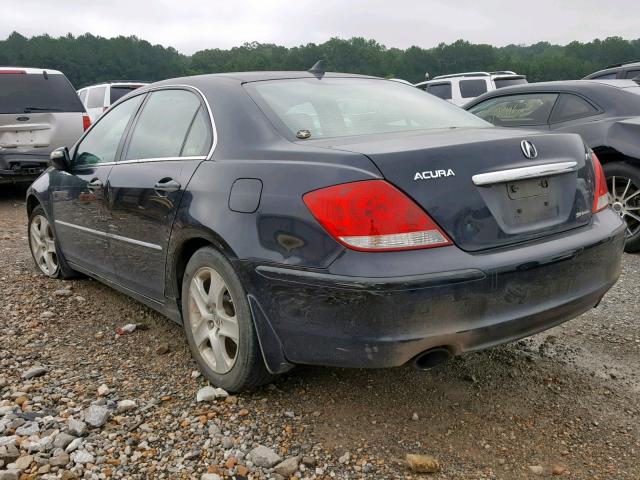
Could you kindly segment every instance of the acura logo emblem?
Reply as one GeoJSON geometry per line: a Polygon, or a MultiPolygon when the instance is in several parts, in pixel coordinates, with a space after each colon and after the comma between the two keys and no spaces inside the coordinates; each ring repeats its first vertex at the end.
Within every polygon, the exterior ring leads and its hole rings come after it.
{"type": "Polygon", "coordinates": [[[530,141],[526,140],[522,140],[520,146],[521,144],[521,149],[526,158],[532,159],[536,158],[538,154],[538,153],[534,145],[530,141]]]}

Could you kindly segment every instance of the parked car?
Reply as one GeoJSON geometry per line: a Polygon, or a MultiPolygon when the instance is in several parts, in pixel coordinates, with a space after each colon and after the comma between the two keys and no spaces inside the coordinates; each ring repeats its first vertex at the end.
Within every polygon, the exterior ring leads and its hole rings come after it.
{"type": "Polygon", "coordinates": [[[299,363],[353,367],[395,367],[410,362],[418,368],[428,368],[451,356],[511,341],[564,322],[594,307],[620,275],[625,225],[609,206],[601,165],[577,134],[525,133],[499,129],[453,105],[400,83],[371,77],[319,72],[317,66],[312,72],[255,72],[196,76],[163,81],[139,89],[112,106],[70,150],[62,148],[52,153],[53,166],[28,189],[29,242],[37,268],[48,277],[67,278],[78,272],[90,275],[183,323],[191,352],[212,384],[234,391],[254,387],[299,363]]]}
{"type": "Polygon", "coordinates": [[[610,65],[604,69],[593,73],[583,78],[585,79],[597,79],[601,80],[624,79],[631,79],[640,78],[640,61],[633,62],[621,63],[610,65]]]}
{"type": "Polygon", "coordinates": [[[459,106],[484,93],[512,85],[518,85],[527,83],[526,77],[511,71],[500,71],[496,72],[471,72],[437,76],[430,80],[415,84],[416,87],[429,93],[459,106]]]}
{"type": "Polygon", "coordinates": [[[14,67],[0,67],[0,184],[31,182],[41,174],[48,166],[50,152],[60,146],[73,144],[89,126],[89,119],[71,84],[60,71],[46,69],[14,67]]]}
{"type": "Polygon", "coordinates": [[[148,84],[147,82],[131,81],[112,81],[85,87],[76,91],[91,118],[94,123],[111,105],[124,96],[134,90],[148,84]]]}
{"type": "Polygon", "coordinates": [[[537,83],[512,87],[484,95],[467,104],[464,108],[497,126],[525,128],[535,130],[578,133],[596,153],[603,165],[614,210],[626,221],[627,227],[626,251],[633,252],[640,250],[640,84],[630,80],[580,80],[572,81],[537,83]]]}

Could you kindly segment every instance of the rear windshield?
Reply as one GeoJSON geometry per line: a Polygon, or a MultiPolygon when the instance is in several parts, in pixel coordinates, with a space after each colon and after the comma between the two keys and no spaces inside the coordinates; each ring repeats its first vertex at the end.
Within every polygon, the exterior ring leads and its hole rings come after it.
{"type": "Polygon", "coordinates": [[[516,85],[526,84],[528,83],[526,79],[527,78],[503,78],[501,79],[495,79],[494,81],[496,89],[516,85]]]}
{"type": "Polygon", "coordinates": [[[110,93],[110,103],[113,104],[118,100],[132,91],[140,87],[141,86],[111,86],[110,93]]]}
{"type": "Polygon", "coordinates": [[[48,74],[47,78],[41,74],[0,74],[0,113],[5,114],[48,112],[82,112],[84,108],[76,92],[64,75],[58,74],[48,74]]]}
{"type": "Polygon", "coordinates": [[[425,95],[418,88],[391,81],[357,78],[326,78],[320,79],[299,79],[264,81],[245,84],[246,88],[267,115],[288,134],[301,138],[322,138],[387,133],[391,132],[464,127],[489,127],[488,123],[447,102],[430,95],[425,95]]]}

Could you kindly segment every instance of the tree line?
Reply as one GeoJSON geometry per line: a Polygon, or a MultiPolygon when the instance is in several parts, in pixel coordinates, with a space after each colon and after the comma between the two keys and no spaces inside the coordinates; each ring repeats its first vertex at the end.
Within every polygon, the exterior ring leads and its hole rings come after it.
{"type": "Polygon", "coordinates": [[[154,81],[178,76],[235,71],[270,70],[307,70],[319,59],[324,59],[328,70],[400,78],[413,82],[423,81],[426,71],[432,76],[463,71],[477,71],[512,70],[527,76],[530,81],[542,81],[580,78],[609,64],[640,59],[640,39],[630,40],[614,37],[583,43],[575,41],[564,46],[541,42],[531,45],[511,45],[499,47],[460,40],[449,44],[443,43],[433,48],[410,47],[406,49],[388,48],[374,40],[356,37],[350,39],[332,38],[323,43],[289,47],[253,42],[229,49],[205,49],[190,55],[181,54],[175,48],[152,44],[134,36],[126,37],[104,38],[88,33],[76,36],[70,34],[55,38],[46,34],[28,38],[15,31],[4,40],[0,40],[0,65],[41,67],[62,70],[77,88],[102,81],[116,79],[130,79],[154,81]]]}

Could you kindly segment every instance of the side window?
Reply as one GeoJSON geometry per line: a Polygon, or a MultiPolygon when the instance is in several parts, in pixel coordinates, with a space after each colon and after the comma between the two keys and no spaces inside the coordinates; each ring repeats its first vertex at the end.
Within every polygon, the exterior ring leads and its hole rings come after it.
{"type": "Polygon", "coordinates": [[[462,98],[473,98],[487,92],[487,85],[485,79],[471,79],[469,80],[462,80],[459,82],[459,86],[462,98]]]}
{"type": "Polygon", "coordinates": [[[617,77],[617,72],[611,72],[613,73],[609,73],[601,75],[592,78],[597,79],[603,80],[610,79],[616,79],[617,77]]]}
{"type": "Polygon", "coordinates": [[[626,78],[629,79],[634,79],[638,77],[640,77],[640,70],[630,70],[626,72],[626,78]]]}
{"type": "Polygon", "coordinates": [[[551,93],[540,93],[538,94],[526,94],[503,96],[486,100],[476,105],[469,109],[470,112],[485,120],[498,126],[523,126],[542,125],[547,124],[551,112],[559,94],[551,93]]]}
{"type": "Polygon", "coordinates": [[[207,154],[211,145],[211,129],[209,126],[209,121],[205,113],[205,109],[201,106],[198,110],[183,146],[180,155],[181,157],[192,156],[203,156],[207,154]]]}
{"type": "Polygon", "coordinates": [[[87,108],[103,108],[104,104],[104,99],[106,91],[106,86],[102,87],[92,88],[88,90],[87,108]]]}
{"type": "Polygon", "coordinates": [[[113,162],[124,131],[128,123],[139,107],[145,95],[139,95],[121,104],[104,114],[79,144],[74,155],[73,166],[78,167],[103,163],[113,162]]]}
{"type": "Polygon", "coordinates": [[[125,159],[138,159],[176,157],[180,156],[184,146],[187,134],[201,105],[200,99],[193,93],[185,90],[162,90],[151,93],[136,123],[130,140],[125,159]]]}
{"type": "Polygon", "coordinates": [[[450,82],[443,82],[445,83],[429,84],[427,87],[427,92],[438,97],[442,99],[448,100],[452,98],[452,90],[450,82]]]}
{"type": "Polygon", "coordinates": [[[81,101],[83,104],[84,105],[86,100],[87,94],[87,90],[83,90],[79,92],[79,97],[81,101]]]}
{"type": "Polygon", "coordinates": [[[598,114],[599,110],[584,99],[575,95],[569,94],[562,94],[557,106],[554,111],[551,119],[551,123],[566,121],[573,119],[585,117],[598,114]]]}

